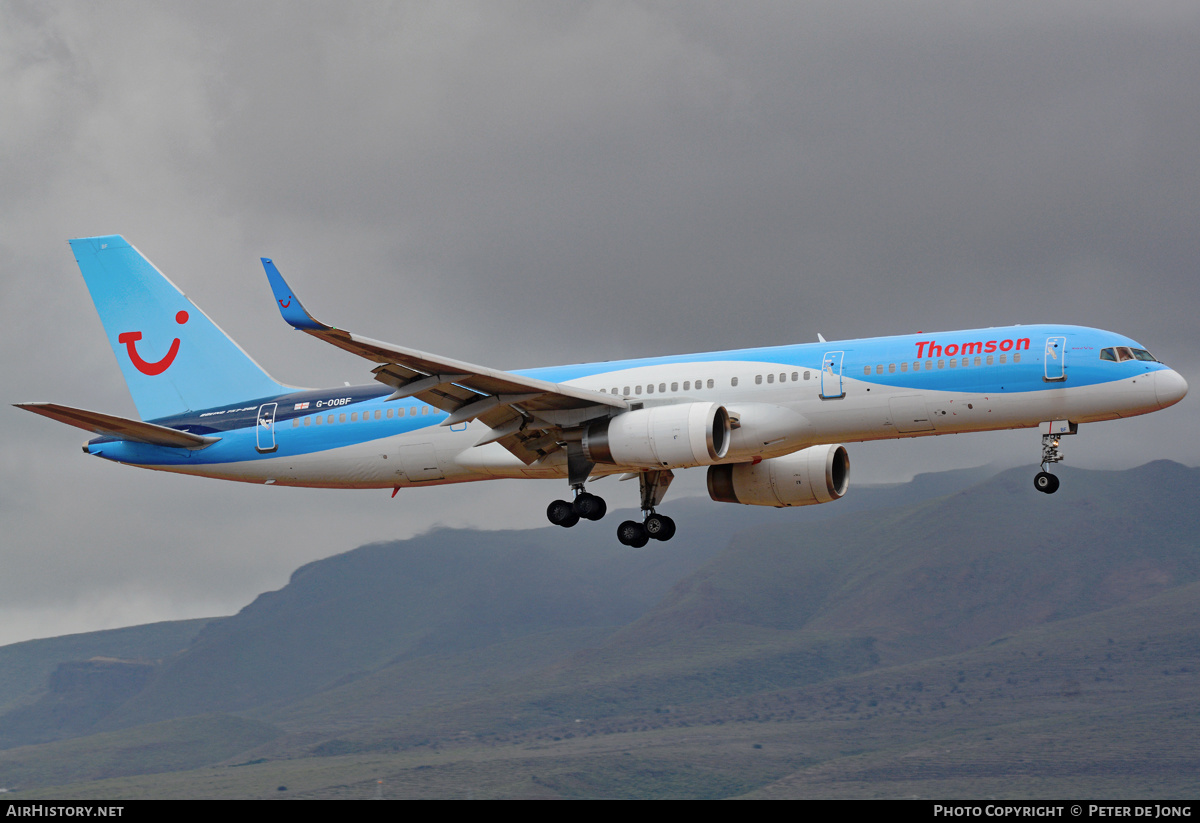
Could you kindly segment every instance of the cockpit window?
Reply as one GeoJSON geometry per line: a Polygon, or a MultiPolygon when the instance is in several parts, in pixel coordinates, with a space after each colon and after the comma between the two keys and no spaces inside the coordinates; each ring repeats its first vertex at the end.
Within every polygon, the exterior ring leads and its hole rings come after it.
{"type": "Polygon", "coordinates": [[[1122,362],[1130,360],[1134,360],[1152,362],[1159,362],[1148,350],[1126,347],[1111,347],[1100,350],[1100,359],[1113,362],[1122,362]]]}

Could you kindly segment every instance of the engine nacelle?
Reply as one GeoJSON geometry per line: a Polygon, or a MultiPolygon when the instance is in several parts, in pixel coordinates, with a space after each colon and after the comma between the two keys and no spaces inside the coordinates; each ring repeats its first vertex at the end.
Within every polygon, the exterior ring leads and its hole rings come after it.
{"type": "Polygon", "coordinates": [[[847,452],[843,445],[818,445],[788,455],[766,459],[757,463],[741,463],[710,466],[707,479],[710,496],[714,501],[780,507],[818,504],[841,498],[848,489],[849,463],[847,452]]]}
{"type": "Polygon", "coordinates": [[[588,459],[595,463],[651,468],[679,468],[714,464],[726,455],[730,440],[730,421],[726,409],[717,403],[695,402],[646,408],[627,412],[589,425],[583,434],[582,445],[588,459]]]}

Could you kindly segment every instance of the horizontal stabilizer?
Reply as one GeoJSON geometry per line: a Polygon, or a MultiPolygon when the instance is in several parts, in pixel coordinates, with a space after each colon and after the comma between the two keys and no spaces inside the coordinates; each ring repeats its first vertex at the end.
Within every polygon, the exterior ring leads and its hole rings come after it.
{"type": "Polygon", "coordinates": [[[51,403],[36,402],[14,404],[15,406],[102,436],[110,436],[125,440],[160,446],[193,450],[202,449],[221,439],[216,437],[198,435],[154,424],[51,403]]]}

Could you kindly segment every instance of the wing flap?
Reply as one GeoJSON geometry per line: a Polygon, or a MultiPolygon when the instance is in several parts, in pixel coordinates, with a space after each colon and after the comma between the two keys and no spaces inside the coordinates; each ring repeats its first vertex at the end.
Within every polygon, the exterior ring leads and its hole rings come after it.
{"type": "Polygon", "coordinates": [[[202,449],[222,439],[218,437],[198,435],[146,422],[50,403],[37,402],[14,404],[15,406],[66,424],[103,436],[110,436],[125,440],[160,446],[193,450],[202,449]]]}

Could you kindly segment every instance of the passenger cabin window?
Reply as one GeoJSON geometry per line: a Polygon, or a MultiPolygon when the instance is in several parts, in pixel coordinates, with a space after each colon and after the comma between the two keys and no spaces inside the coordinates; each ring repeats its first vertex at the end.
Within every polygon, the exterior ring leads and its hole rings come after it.
{"type": "Polygon", "coordinates": [[[731,378],[731,386],[736,387],[738,384],[738,378],[735,376],[731,378]]]}
{"type": "Polygon", "coordinates": [[[811,375],[810,371],[806,370],[803,374],[803,379],[807,381],[811,379],[811,375]]]}
{"type": "Polygon", "coordinates": [[[876,366],[875,370],[876,374],[880,374],[879,375],[883,374],[883,366],[884,365],[880,364],[876,366]]]}
{"type": "Polygon", "coordinates": [[[896,366],[894,363],[890,363],[889,365],[888,363],[888,373],[894,373],[896,370],[896,366]]]}
{"type": "Polygon", "coordinates": [[[761,384],[762,382],[762,375],[756,375],[755,378],[755,383],[757,384],[761,384]]]}
{"type": "Polygon", "coordinates": [[[864,375],[870,375],[871,373],[871,368],[869,365],[864,367],[864,375]]]}
{"type": "Polygon", "coordinates": [[[791,377],[792,382],[797,382],[799,377],[799,373],[797,372],[792,372],[791,377]]]}
{"type": "MultiPolygon", "coordinates": [[[[707,388],[712,389],[714,386],[714,380],[712,379],[708,379],[707,382],[707,388]]],[[[733,385],[736,385],[736,378],[734,378],[734,381],[733,385]]]]}
{"type": "Polygon", "coordinates": [[[767,383],[772,384],[774,383],[774,374],[768,374],[767,377],[767,383]]]}
{"type": "Polygon", "coordinates": [[[678,391],[679,389],[679,384],[676,382],[672,382],[671,386],[671,390],[673,393],[678,391]]]}
{"type": "Polygon", "coordinates": [[[903,372],[907,372],[908,368],[908,363],[903,361],[900,365],[900,371],[903,372]]]}

